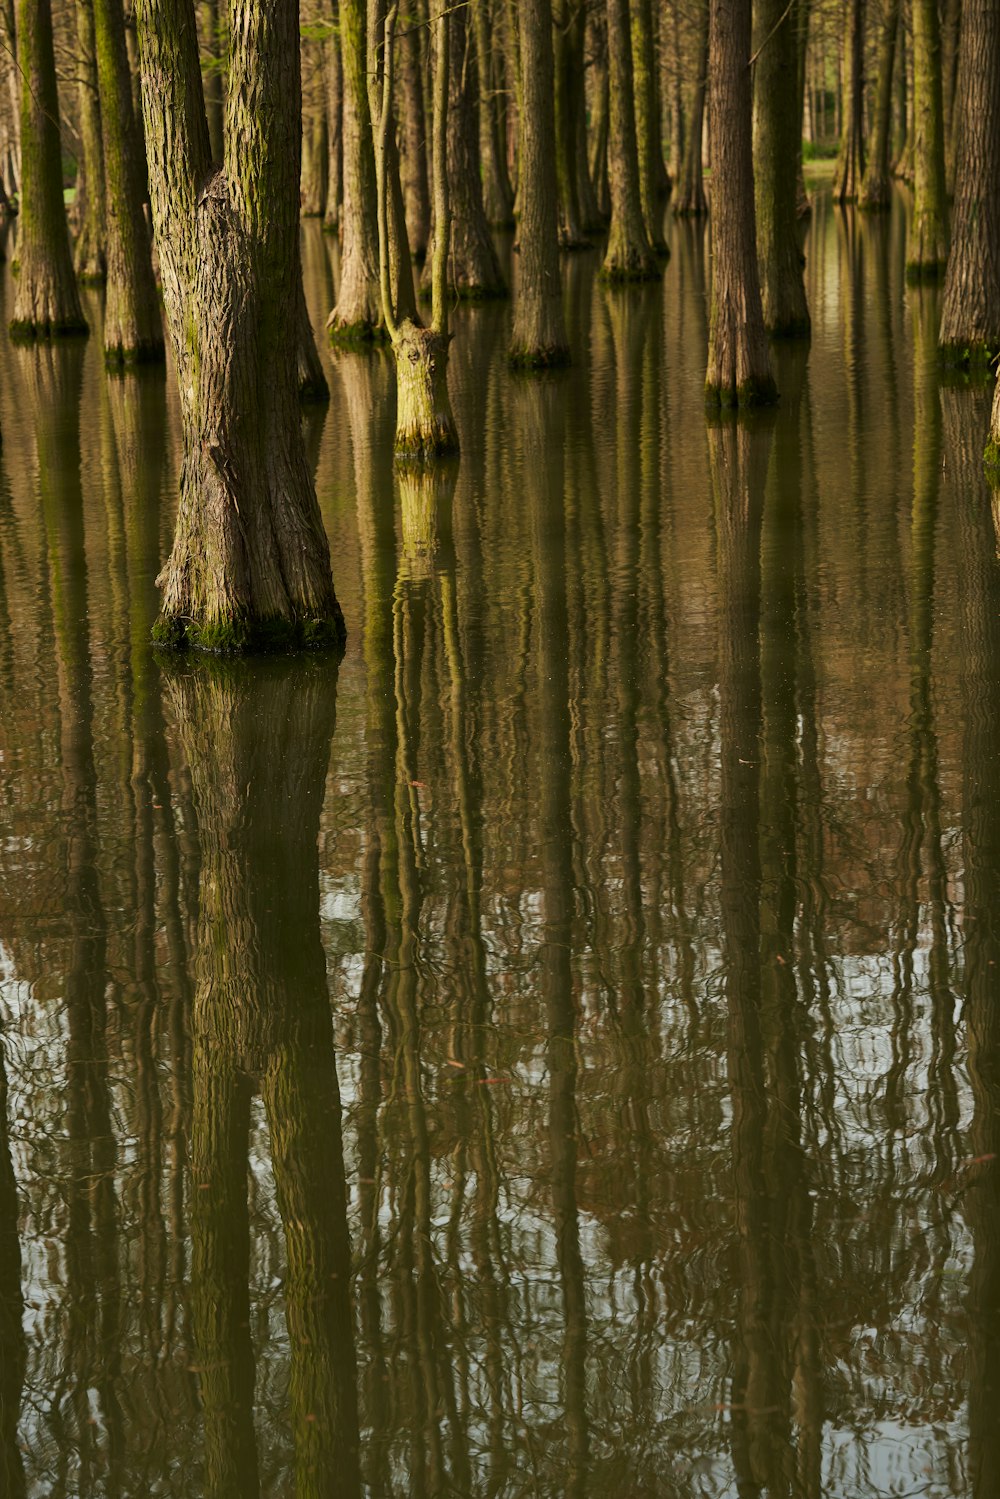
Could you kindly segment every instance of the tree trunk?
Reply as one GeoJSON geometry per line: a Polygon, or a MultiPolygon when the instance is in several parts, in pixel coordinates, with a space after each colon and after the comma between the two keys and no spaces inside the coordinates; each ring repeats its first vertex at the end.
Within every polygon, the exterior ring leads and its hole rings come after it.
{"type": "Polygon", "coordinates": [[[972,365],[985,370],[1000,350],[1000,110],[1000,15],[993,0],[965,0],[962,22],[962,122],[953,217],[953,233],[947,269],[939,338],[942,352],[948,363],[972,365]]]}
{"type": "Polygon", "coordinates": [[[698,49],[689,123],[681,175],[675,186],[673,209],[675,216],[701,217],[708,213],[708,206],[704,188],[703,165],[703,135],[709,64],[709,0],[702,0],[699,18],[698,49]]]}
{"type": "Polygon", "coordinates": [[[785,337],[809,337],[810,321],[803,276],[803,259],[798,236],[798,168],[801,133],[798,80],[799,60],[794,18],[785,0],[757,0],[757,26],[756,101],[754,153],[757,244],[764,322],[769,334],[785,337]]]}
{"type": "Polygon", "coordinates": [[[22,183],[19,241],[19,267],[10,332],[14,338],[31,339],[85,334],[89,331],[82,310],[73,266],[63,197],[59,107],[53,43],[51,0],[20,0],[18,15],[18,58],[22,76],[21,111],[22,183]]]}
{"type": "Polygon", "coordinates": [[[164,338],[158,291],[153,272],[150,240],[143,200],[144,168],[134,114],[124,19],[120,0],[93,0],[98,62],[107,210],[106,234],[107,288],[104,329],[105,356],[109,367],[120,368],[142,362],[158,362],[164,360],[164,338]]]}
{"type": "Polygon", "coordinates": [[[499,86],[500,56],[499,39],[494,37],[490,9],[490,0],[474,0],[472,8],[479,89],[478,125],[483,187],[484,210],[489,223],[497,227],[510,227],[514,224],[513,195],[506,160],[506,135],[502,93],[499,86]]]}
{"type": "Polygon", "coordinates": [[[333,232],[339,227],[343,190],[343,81],[340,48],[336,36],[330,36],[325,42],[323,52],[323,66],[327,103],[328,176],[326,206],[324,217],[324,231],[333,232]]]}
{"type": "Polygon", "coordinates": [[[90,285],[103,283],[106,272],[105,243],[105,200],[103,147],[93,0],[79,0],[76,16],[80,74],[79,101],[82,160],[78,165],[75,209],[77,237],[74,253],[74,264],[80,281],[90,285]]]}
{"type": "Polygon", "coordinates": [[[342,642],[345,628],[330,574],[329,551],[300,432],[296,376],[296,311],[301,289],[298,198],[301,108],[297,6],[282,0],[231,0],[232,41],[223,167],[212,171],[191,0],[141,0],[137,10],[152,204],[169,326],[180,389],[183,447],[180,499],[172,554],[160,578],[164,598],[156,635],[164,643],[234,651],[342,642]]]}
{"type": "Polygon", "coordinates": [[[949,183],[949,196],[953,177],[954,159],[953,148],[956,142],[957,131],[961,110],[955,106],[959,99],[961,34],[965,23],[962,0],[943,0],[940,16],[941,32],[942,103],[943,111],[946,167],[949,183]]]}
{"type": "Polygon", "coordinates": [[[608,63],[606,41],[606,27],[602,31],[597,25],[595,13],[590,11],[591,41],[602,45],[594,63],[595,81],[593,87],[594,98],[592,107],[593,125],[593,146],[590,168],[596,203],[602,222],[598,227],[604,227],[610,219],[611,203],[608,156],[610,123],[610,72],[608,63]]]}
{"type": "Polygon", "coordinates": [[[908,281],[939,280],[946,271],[948,245],[948,211],[945,176],[943,107],[940,30],[937,0],[913,0],[914,132],[914,205],[906,272],[908,281]]]}
{"type": "Polygon", "coordinates": [[[203,73],[204,93],[212,160],[218,164],[223,160],[224,144],[224,56],[223,39],[219,13],[219,0],[200,0],[199,11],[205,54],[203,73]]]}
{"type": "Polygon", "coordinates": [[[876,118],[871,154],[867,163],[858,198],[858,208],[871,211],[887,210],[891,200],[890,157],[893,92],[893,75],[897,35],[901,24],[899,0],[886,0],[879,45],[876,118]]]}
{"type": "Polygon", "coordinates": [[[710,52],[714,172],[712,214],[713,271],[706,393],[711,406],[742,407],[772,403],[777,397],[764,325],[757,260],[752,149],[751,86],[749,65],[751,33],[750,0],[710,0],[710,52]]]}
{"type": "Polygon", "coordinates": [[[343,86],[343,188],[341,275],[337,301],[327,324],[332,341],[343,344],[366,344],[386,337],[381,314],[381,298],[379,288],[375,170],[367,76],[367,18],[364,0],[339,0],[340,36],[343,86]]]}
{"type": "Polygon", "coordinates": [[[552,83],[554,69],[550,0],[519,0],[518,21],[522,98],[519,193],[521,212],[519,234],[520,256],[512,338],[509,354],[510,363],[519,368],[537,368],[565,364],[569,359],[569,347],[563,316],[558,240],[555,122],[552,83]]]}
{"type": "Polygon", "coordinates": [[[402,80],[402,143],[401,157],[402,183],[408,239],[411,251],[418,262],[424,262],[429,245],[431,216],[428,163],[427,122],[425,115],[422,70],[430,65],[430,47],[423,44],[425,29],[408,23],[401,37],[403,53],[402,80]]]}
{"type": "Polygon", "coordinates": [[[811,216],[812,206],[805,185],[803,148],[805,111],[807,87],[807,64],[809,44],[809,0],[795,0],[791,13],[796,42],[797,59],[796,144],[796,182],[797,216],[800,220],[811,216]]]}
{"type": "Polygon", "coordinates": [[[656,279],[662,272],[650,245],[644,221],[636,127],[632,42],[628,0],[607,0],[607,19],[610,126],[608,140],[608,163],[611,203],[611,220],[608,244],[601,275],[612,283],[656,279]]]}
{"type": "Polygon", "coordinates": [[[865,0],[850,0],[849,24],[844,43],[843,59],[847,78],[847,97],[840,152],[834,179],[834,199],[841,204],[856,201],[860,191],[865,169],[864,146],[864,95],[865,85],[864,66],[865,0]]]}
{"type": "Polygon", "coordinates": [[[582,179],[588,176],[586,161],[586,122],[584,88],[584,8],[567,0],[555,0],[553,7],[554,29],[553,40],[555,143],[560,245],[568,250],[589,246],[588,221],[597,217],[596,202],[585,207],[581,200],[582,179]],[[583,145],[582,173],[578,154],[583,145]]]}
{"type": "Polygon", "coordinates": [[[329,149],[325,81],[322,77],[321,54],[316,57],[316,67],[320,75],[312,104],[308,126],[303,135],[300,207],[302,217],[325,218],[328,187],[329,149]]]}
{"type": "Polygon", "coordinates": [[[652,0],[633,0],[631,32],[634,68],[635,100],[635,117],[642,212],[649,244],[656,255],[666,258],[669,252],[662,228],[663,208],[664,168],[652,0]]]}

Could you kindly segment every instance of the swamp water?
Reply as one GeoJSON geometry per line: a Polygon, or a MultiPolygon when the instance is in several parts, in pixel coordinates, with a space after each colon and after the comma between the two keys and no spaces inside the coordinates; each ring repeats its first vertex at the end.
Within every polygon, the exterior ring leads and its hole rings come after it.
{"type": "MultiPolygon", "coordinates": [[[[990,1496],[1000,1487],[1000,580],[982,458],[990,393],[941,386],[935,366],[936,294],[905,290],[902,207],[885,221],[837,213],[821,192],[807,243],[813,347],[776,351],[781,407],[748,427],[706,426],[702,403],[707,257],[702,229],[675,224],[664,286],[617,295],[598,284],[596,254],[564,261],[575,365],[564,376],[528,381],[506,373],[509,306],[459,310],[451,366],[462,461],[426,480],[393,473],[389,356],[328,359],[332,401],[304,418],[350,637],[346,657],[241,663],[156,658],[148,643],[177,484],[177,408],[169,380],[108,381],[99,346],[0,351],[4,443],[0,479],[0,1492],[13,1496],[693,1496],[990,1496]]],[[[333,300],[335,248],[310,226],[303,239],[307,292],[317,327],[333,300]]]]}

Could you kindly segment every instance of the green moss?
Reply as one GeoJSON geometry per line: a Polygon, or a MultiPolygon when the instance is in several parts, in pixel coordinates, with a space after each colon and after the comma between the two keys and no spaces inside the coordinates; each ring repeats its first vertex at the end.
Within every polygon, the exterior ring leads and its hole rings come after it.
{"type": "Polygon", "coordinates": [[[443,427],[430,434],[401,434],[397,432],[394,451],[396,461],[402,465],[419,464],[456,455],[459,451],[458,433],[443,427]]]}
{"type": "Polygon", "coordinates": [[[191,649],[218,655],[239,655],[285,653],[306,649],[343,649],[347,634],[339,607],[334,615],[291,619],[276,617],[254,620],[244,616],[203,622],[161,614],[152,628],[153,643],[162,649],[181,650],[191,649]]]}
{"type": "Polygon", "coordinates": [[[165,363],[165,350],[162,344],[144,343],[133,348],[125,348],[120,345],[110,348],[105,348],[105,366],[109,374],[121,374],[141,366],[165,363]]]}
{"type": "Polygon", "coordinates": [[[41,324],[28,320],[15,320],[10,323],[9,330],[11,341],[17,343],[29,343],[73,337],[85,337],[89,335],[89,326],[84,318],[72,319],[41,324]]]}
{"type": "Polygon", "coordinates": [[[646,283],[660,280],[663,275],[663,265],[651,254],[649,259],[635,262],[615,262],[610,264],[606,261],[599,272],[600,279],[607,284],[615,286],[646,283]]]}
{"type": "Polygon", "coordinates": [[[995,363],[1000,350],[1000,345],[990,345],[984,342],[973,344],[955,342],[939,345],[939,358],[945,369],[963,371],[973,374],[980,373],[984,378],[993,376],[995,363]]]}
{"type": "Polygon", "coordinates": [[[1000,441],[991,436],[986,445],[983,462],[989,482],[995,487],[1000,487],[1000,441]]]}
{"type": "Polygon", "coordinates": [[[508,354],[508,364],[514,370],[526,372],[541,370],[564,368],[570,364],[571,356],[569,347],[565,345],[555,345],[542,348],[512,347],[508,354]]]}
{"type": "Polygon", "coordinates": [[[375,325],[365,319],[351,324],[337,324],[330,327],[328,333],[330,343],[338,348],[362,349],[385,345],[389,342],[388,334],[383,324],[375,325]]]}

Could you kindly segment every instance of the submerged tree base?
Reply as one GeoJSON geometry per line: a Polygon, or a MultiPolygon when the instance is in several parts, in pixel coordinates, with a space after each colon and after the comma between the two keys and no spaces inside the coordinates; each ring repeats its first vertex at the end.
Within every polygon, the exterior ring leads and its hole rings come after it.
{"type": "Polygon", "coordinates": [[[120,345],[105,348],[104,355],[106,368],[109,374],[123,374],[140,366],[163,365],[166,359],[164,343],[147,342],[137,346],[127,348],[120,345]]]}
{"type": "Polygon", "coordinates": [[[938,284],[944,280],[947,267],[947,257],[937,259],[908,261],[905,270],[905,278],[908,285],[921,285],[938,284]]]}
{"type": "Polygon", "coordinates": [[[600,279],[610,285],[622,285],[646,283],[662,279],[663,273],[663,263],[653,251],[644,251],[632,250],[626,253],[606,257],[600,271],[600,279]]]}
{"type": "Polygon", "coordinates": [[[395,452],[398,459],[422,462],[459,452],[459,439],[450,404],[447,381],[448,353],[450,335],[422,327],[407,319],[395,331],[393,342],[397,380],[397,419],[395,439],[395,452]]]}
{"type": "Polygon", "coordinates": [[[534,348],[513,346],[508,352],[508,364],[512,370],[528,371],[564,368],[571,363],[571,353],[568,344],[534,348]]]}
{"type": "Polygon", "coordinates": [[[236,655],[282,653],[310,649],[329,649],[342,650],[346,641],[346,627],[338,604],[334,613],[328,616],[291,619],[282,617],[256,618],[241,616],[201,621],[175,615],[161,614],[151,630],[154,643],[162,649],[183,650],[192,649],[219,655],[236,655]]]}
{"type": "Polygon", "coordinates": [[[736,387],[708,382],[705,387],[705,405],[709,412],[748,410],[770,407],[778,403],[779,394],[775,379],[768,377],[747,379],[736,387]]]}
{"type": "Polygon", "coordinates": [[[88,337],[90,330],[85,318],[69,318],[53,321],[41,322],[14,319],[9,325],[9,335],[12,342],[23,344],[78,337],[88,337]]]}
{"type": "Polygon", "coordinates": [[[331,318],[327,325],[328,338],[331,345],[341,348],[359,350],[385,346],[389,341],[389,335],[383,323],[364,319],[348,323],[336,321],[331,318]]]}
{"type": "Polygon", "coordinates": [[[944,368],[948,370],[965,372],[973,376],[981,376],[984,381],[993,377],[995,364],[1000,353],[1000,343],[995,344],[984,341],[973,343],[958,341],[939,344],[939,359],[944,368]]]}

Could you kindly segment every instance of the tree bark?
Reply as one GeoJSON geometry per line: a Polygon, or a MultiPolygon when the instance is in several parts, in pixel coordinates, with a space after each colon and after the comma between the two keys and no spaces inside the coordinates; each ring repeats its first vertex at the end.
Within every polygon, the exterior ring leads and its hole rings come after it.
{"type": "Polygon", "coordinates": [[[520,255],[509,361],[518,368],[540,368],[566,364],[570,357],[563,314],[558,241],[555,118],[552,84],[554,65],[550,0],[520,0],[518,12],[519,47],[522,93],[519,194],[521,214],[519,232],[520,255]]]}
{"type": "Polygon", "coordinates": [[[944,134],[940,28],[937,0],[913,0],[914,132],[914,209],[907,258],[906,274],[909,281],[938,280],[945,274],[948,255],[948,210],[945,175],[944,134]]]}
{"type": "Polygon", "coordinates": [[[675,216],[701,217],[708,213],[708,204],[704,188],[703,165],[703,135],[709,67],[709,0],[702,0],[699,16],[698,46],[690,115],[681,174],[675,186],[673,209],[675,216]]]}
{"type": "Polygon", "coordinates": [[[750,58],[751,26],[750,0],[710,0],[710,86],[712,98],[714,176],[712,214],[713,273],[706,390],[706,400],[711,406],[742,407],[772,403],[777,397],[764,325],[757,260],[752,145],[750,58]]]}
{"type": "Polygon", "coordinates": [[[343,184],[341,276],[337,300],[327,324],[332,341],[343,344],[363,344],[385,339],[379,287],[375,169],[367,75],[367,18],[364,0],[340,0],[339,12],[343,89],[343,184]]]}
{"type": "Polygon", "coordinates": [[[636,124],[632,40],[628,0],[607,0],[607,19],[609,90],[608,164],[611,204],[611,220],[608,245],[601,273],[606,280],[613,282],[645,281],[657,278],[662,272],[649,241],[644,221],[636,124]]]}
{"type": "Polygon", "coordinates": [[[26,339],[86,334],[89,330],[83,314],[73,267],[63,196],[59,109],[53,42],[51,0],[20,0],[18,15],[18,61],[22,77],[21,112],[22,182],[19,240],[19,268],[11,326],[11,336],[26,339]]]}
{"type": "Polygon", "coordinates": [[[893,93],[893,76],[897,34],[901,23],[899,0],[886,0],[880,33],[875,128],[871,151],[865,170],[858,197],[858,208],[870,211],[880,211],[888,209],[891,199],[890,158],[893,93]]]}
{"type": "Polygon", "coordinates": [[[402,146],[401,157],[402,183],[408,239],[411,251],[419,263],[424,261],[429,246],[431,218],[427,132],[422,77],[423,67],[430,67],[430,46],[424,44],[425,29],[408,23],[401,37],[403,53],[402,82],[402,146]]]}
{"type": "Polygon", "coordinates": [[[144,167],[134,114],[124,19],[120,0],[93,0],[98,64],[104,161],[104,179],[107,209],[106,224],[107,292],[104,327],[105,356],[109,367],[120,369],[138,363],[163,361],[165,354],[160,302],[152,266],[151,246],[143,199],[144,167]]]}
{"type": "Polygon", "coordinates": [[[219,0],[199,0],[199,19],[201,23],[205,56],[203,75],[204,93],[212,160],[216,162],[222,162],[224,149],[224,71],[223,38],[219,12],[219,0]]]}
{"type": "Polygon", "coordinates": [[[233,651],[343,642],[343,621],[330,574],[329,551],[300,432],[296,372],[296,314],[301,288],[298,197],[301,111],[297,6],[282,0],[231,0],[231,60],[226,105],[224,164],[212,170],[192,0],[141,0],[137,8],[151,193],[166,309],[180,388],[183,447],[181,490],[172,554],[159,579],[164,594],[156,634],[163,643],[233,651]]]}
{"type": "Polygon", "coordinates": [[[303,132],[301,187],[301,217],[325,217],[328,186],[329,152],[326,91],[322,70],[322,54],[320,48],[312,48],[312,60],[318,76],[314,90],[307,127],[303,132]]]}
{"type": "Polygon", "coordinates": [[[764,323],[769,334],[785,337],[809,337],[810,319],[803,277],[804,258],[800,249],[798,229],[798,169],[801,128],[798,81],[799,61],[794,17],[785,0],[758,0],[756,12],[756,102],[754,148],[755,198],[757,222],[757,243],[764,323]]]}
{"type": "Polygon", "coordinates": [[[642,212],[649,244],[656,255],[666,259],[669,253],[663,230],[664,165],[662,146],[660,103],[658,86],[652,0],[633,0],[631,29],[635,88],[635,117],[642,212]]]}
{"type": "Polygon", "coordinates": [[[848,30],[844,44],[844,61],[847,78],[847,95],[841,147],[834,180],[834,199],[841,204],[855,201],[860,191],[865,169],[864,146],[864,97],[865,81],[864,66],[865,0],[851,0],[848,30]]]}
{"type": "Polygon", "coordinates": [[[962,21],[962,123],[953,215],[953,231],[946,275],[939,344],[946,361],[953,364],[987,367],[1000,350],[1000,14],[992,0],[965,0],[962,21]]]}
{"type": "Polygon", "coordinates": [[[102,129],[93,0],[79,0],[76,19],[80,74],[79,93],[80,134],[83,160],[78,164],[75,210],[77,237],[74,253],[74,264],[80,281],[90,285],[103,283],[106,273],[105,242],[105,195],[102,129]]]}
{"type": "Polygon", "coordinates": [[[484,209],[488,222],[497,227],[511,227],[514,222],[514,195],[507,169],[505,108],[500,75],[501,51],[493,30],[489,0],[474,0],[472,7],[479,90],[478,122],[480,155],[482,170],[484,209]]]}
{"type": "Polygon", "coordinates": [[[323,53],[323,66],[327,103],[327,142],[328,146],[327,195],[324,217],[324,231],[333,232],[339,227],[343,190],[343,80],[340,49],[336,35],[325,41],[323,53]]]}
{"type": "Polygon", "coordinates": [[[558,196],[559,236],[561,247],[568,250],[586,247],[591,243],[589,232],[597,226],[599,215],[592,192],[586,205],[582,200],[584,180],[589,188],[589,174],[586,157],[586,116],[584,90],[584,8],[570,0],[555,0],[553,7],[554,33],[553,44],[556,175],[558,196]]]}

